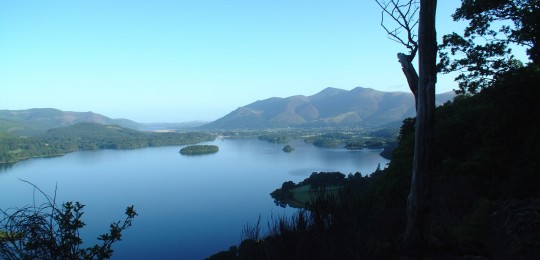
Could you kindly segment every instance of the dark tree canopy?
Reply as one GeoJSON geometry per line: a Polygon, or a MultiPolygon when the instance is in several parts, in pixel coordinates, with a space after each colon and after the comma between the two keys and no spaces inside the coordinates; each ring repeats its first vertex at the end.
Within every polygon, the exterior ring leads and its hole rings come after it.
{"type": "Polygon", "coordinates": [[[524,66],[512,54],[511,46],[516,45],[526,47],[528,56],[533,64],[540,64],[540,47],[538,43],[540,36],[539,28],[540,18],[540,0],[463,0],[461,7],[457,9],[453,16],[456,21],[464,20],[469,22],[462,35],[455,33],[443,36],[443,42],[440,47],[444,50],[440,54],[441,59],[440,70],[445,73],[456,71],[460,72],[456,79],[459,83],[460,93],[468,92],[475,93],[484,88],[491,86],[497,76],[504,72],[524,66]]]}

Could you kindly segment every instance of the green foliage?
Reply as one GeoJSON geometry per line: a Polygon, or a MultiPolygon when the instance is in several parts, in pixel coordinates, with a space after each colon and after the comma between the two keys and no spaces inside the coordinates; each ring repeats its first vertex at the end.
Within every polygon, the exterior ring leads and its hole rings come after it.
{"type": "Polygon", "coordinates": [[[540,0],[499,0],[495,1],[487,0],[464,0],[453,16],[454,20],[466,20],[470,22],[465,30],[463,36],[456,33],[443,36],[443,42],[440,47],[444,51],[440,52],[441,61],[440,68],[445,73],[456,71],[461,72],[456,79],[459,83],[460,92],[466,92],[475,93],[484,88],[491,86],[496,81],[496,76],[523,66],[520,61],[516,60],[512,54],[510,45],[515,44],[527,47],[527,52],[534,65],[538,65],[540,61],[539,29],[540,13],[540,0]],[[501,27],[494,29],[492,25],[501,27]]]}
{"type": "Polygon", "coordinates": [[[350,149],[354,149],[373,148],[371,149],[381,148],[390,140],[394,140],[395,138],[389,139],[391,138],[371,137],[363,137],[359,138],[356,138],[352,139],[346,143],[345,148],[350,149]]]}
{"type": "Polygon", "coordinates": [[[392,159],[392,155],[397,146],[397,142],[389,142],[384,146],[384,150],[379,154],[380,156],[386,159],[392,159]]]}
{"type": "MultiPolygon", "coordinates": [[[[310,182],[325,179],[331,182],[340,182],[343,188],[335,196],[325,194],[323,189],[308,206],[308,210],[301,210],[291,218],[279,217],[268,221],[268,233],[258,239],[247,239],[241,242],[240,247],[233,247],[228,251],[221,252],[207,259],[367,259],[388,259],[395,255],[395,250],[391,245],[378,244],[380,252],[372,252],[373,238],[386,236],[385,230],[389,227],[394,227],[396,223],[384,223],[384,229],[381,225],[369,227],[371,216],[364,214],[363,210],[370,207],[371,202],[360,200],[362,194],[367,191],[366,186],[370,183],[370,178],[363,177],[359,174],[345,176],[339,173],[315,173],[298,185],[305,185],[310,182]],[[247,255],[257,258],[242,258],[247,255]]],[[[249,226],[254,230],[243,233],[259,234],[258,224],[249,226]]],[[[285,182],[281,188],[290,188],[297,185],[291,182],[285,182]]],[[[386,208],[386,214],[391,214],[391,209],[386,208]]],[[[380,217],[385,220],[389,218],[380,217]]]]}
{"type": "Polygon", "coordinates": [[[346,132],[333,132],[322,134],[312,136],[305,138],[305,142],[312,143],[314,145],[319,147],[330,148],[345,144],[345,148],[352,149],[375,148],[381,148],[387,143],[395,142],[396,134],[391,134],[392,130],[387,129],[373,132],[369,134],[364,133],[346,132]]]}
{"type": "Polygon", "coordinates": [[[323,172],[319,173],[313,172],[308,178],[301,182],[300,182],[298,186],[306,185],[310,185],[312,189],[316,190],[320,188],[325,186],[342,185],[345,179],[345,175],[339,172],[323,172]]]}
{"type": "Polygon", "coordinates": [[[219,151],[219,147],[214,145],[191,145],[193,146],[189,146],[182,148],[179,152],[183,155],[198,155],[215,153],[219,151]]]}
{"type": "Polygon", "coordinates": [[[331,132],[333,133],[328,133],[320,135],[310,137],[305,139],[305,142],[313,143],[313,145],[320,147],[332,148],[341,144],[346,140],[350,140],[351,136],[352,135],[340,132],[331,132]]]}
{"type": "Polygon", "coordinates": [[[34,185],[30,184],[45,197],[47,202],[38,206],[27,206],[20,208],[0,211],[3,217],[0,221],[0,258],[5,259],[109,259],[113,253],[112,245],[116,242],[121,240],[123,232],[131,225],[136,213],[133,206],[128,207],[125,212],[126,218],[122,221],[115,222],[110,225],[110,231],[98,237],[100,243],[90,247],[82,247],[83,242],[79,235],[80,230],[86,225],[82,220],[84,206],[78,202],[65,202],[60,207],[56,205],[55,198],[51,198],[34,185]]]}
{"type": "Polygon", "coordinates": [[[282,184],[282,187],[277,189],[270,193],[271,197],[274,199],[274,203],[279,206],[284,207],[286,207],[289,201],[293,200],[293,196],[292,189],[296,188],[297,186],[294,182],[290,181],[287,181],[282,184]]]}
{"type": "Polygon", "coordinates": [[[330,148],[335,147],[341,144],[342,143],[340,140],[331,138],[319,138],[313,142],[313,146],[314,145],[318,147],[330,148]]]}
{"type": "Polygon", "coordinates": [[[82,150],[113,149],[128,149],[174,145],[181,145],[192,144],[205,141],[210,141],[216,139],[213,135],[201,132],[192,132],[184,133],[168,132],[164,133],[142,132],[117,126],[96,124],[97,123],[81,123],[72,126],[60,128],[52,129],[41,135],[26,138],[22,137],[10,137],[0,138],[0,163],[7,163],[34,157],[42,157],[62,155],[71,152],[82,150]]]}
{"type": "Polygon", "coordinates": [[[126,119],[112,119],[96,113],[88,112],[71,112],[50,108],[32,108],[34,109],[20,110],[0,110],[0,132],[7,132],[16,136],[35,136],[44,133],[50,129],[63,127],[74,124],[84,122],[98,122],[107,125],[118,125],[129,128],[136,129],[140,128],[141,125],[126,119]]]}
{"type": "Polygon", "coordinates": [[[283,149],[282,149],[283,151],[288,153],[293,151],[294,149],[293,147],[289,145],[285,145],[283,149]]]}
{"type": "Polygon", "coordinates": [[[399,133],[399,127],[387,127],[385,128],[370,132],[368,135],[372,137],[376,137],[383,138],[391,139],[395,140],[397,137],[399,133]]]}
{"type": "Polygon", "coordinates": [[[283,207],[289,206],[299,208],[309,208],[309,205],[320,196],[333,196],[337,194],[351,183],[356,183],[358,180],[363,178],[359,172],[346,176],[338,172],[322,172],[318,173],[314,172],[307,178],[297,184],[296,184],[291,181],[284,182],[281,188],[275,190],[270,194],[276,205],[283,207]]]}
{"type": "Polygon", "coordinates": [[[288,142],[288,138],[289,139],[287,135],[279,134],[266,134],[258,136],[258,139],[272,143],[284,143],[288,142]]]}
{"type": "MultiPolygon", "coordinates": [[[[540,87],[540,69],[533,65],[501,75],[492,86],[473,96],[463,95],[437,109],[436,114],[433,177],[433,193],[428,227],[431,231],[434,243],[427,246],[424,259],[459,259],[469,256],[506,259],[535,259],[540,253],[538,219],[540,215],[540,174],[540,127],[536,122],[540,116],[540,87]]],[[[338,174],[323,175],[314,174],[301,183],[321,186],[340,181],[342,188],[337,197],[320,196],[304,211],[290,219],[280,218],[269,223],[270,232],[256,241],[248,241],[234,251],[227,251],[228,259],[240,259],[245,252],[267,259],[404,259],[401,241],[405,227],[405,208],[410,186],[414,140],[415,119],[405,119],[401,128],[397,145],[388,168],[374,172],[368,177],[353,174],[342,179],[338,174]]],[[[278,202],[289,199],[300,184],[286,182],[271,195],[278,202]]]]}

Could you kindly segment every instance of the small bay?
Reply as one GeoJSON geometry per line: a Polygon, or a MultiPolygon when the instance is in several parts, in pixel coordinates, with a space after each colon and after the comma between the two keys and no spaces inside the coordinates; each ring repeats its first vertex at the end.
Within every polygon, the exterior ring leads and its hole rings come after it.
{"type": "Polygon", "coordinates": [[[254,139],[225,140],[203,143],[219,146],[219,152],[207,155],[185,156],[179,154],[180,147],[165,147],[128,150],[108,150],[75,152],[61,157],[32,159],[20,162],[12,166],[0,169],[0,208],[18,207],[42,201],[42,196],[34,192],[32,187],[18,179],[30,181],[52,197],[56,191],[57,202],[78,201],[86,205],[83,220],[87,223],[81,235],[88,245],[94,244],[98,235],[107,232],[110,223],[122,219],[125,208],[132,204],[140,215],[134,219],[133,226],[126,230],[121,241],[114,245],[113,259],[200,259],[239,243],[242,227],[247,223],[255,223],[260,215],[263,228],[270,218],[295,213],[295,209],[277,207],[269,194],[285,181],[299,182],[314,172],[329,171],[338,171],[345,174],[359,172],[366,174],[373,172],[379,163],[383,168],[388,161],[378,155],[382,150],[349,150],[342,148],[329,149],[316,147],[301,140],[295,140],[288,143],[296,149],[289,154],[282,151],[284,144],[274,144],[254,139]]]}

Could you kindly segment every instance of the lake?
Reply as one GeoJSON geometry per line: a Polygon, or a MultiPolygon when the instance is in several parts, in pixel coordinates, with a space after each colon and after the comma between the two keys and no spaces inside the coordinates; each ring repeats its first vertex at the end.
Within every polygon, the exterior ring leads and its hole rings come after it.
{"type": "MultiPolygon", "coordinates": [[[[81,235],[86,243],[94,244],[98,235],[107,232],[110,223],[123,219],[125,208],[133,204],[139,216],[134,219],[133,224],[123,235],[122,240],[114,245],[113,259],[201,259],[239,243],[242,229],[247,223],[255,224],[260,215],[262,227],[266,227],[266,221],[283,215],[289,216],[297,210],[276,206],[269,194],[284,182],[290,180],[298,182],[308,177],[312,172],[339,171],[345,174],[359,172],[366,174],[373,172],[379,163],[384,167],[389,161],[378,155],[382,150],[349,150],[342,148],[328,149],[315,147],[300,140],[289,142],[296,149],[290,153],[282,152],[283,144],[274,144],[255,139],[225,140],[204,143],[219,146],[220,150],[217,154],[194,156],[181,156],[178,151],[182,147],[165,147],[128,150],[108,150],[75,152],[61,157],[32,159],[20,162],[10,167],[0,168],[0,209],[31,204],[34,198],[33,188],[19,179],[28,180],[50,195],[54,195],[56,186],[57,201],[78,201],[86,205],[83,220],[87,223],[81,235]]],[[[39,201],[40,195],[34,197],[39,201]]]]}

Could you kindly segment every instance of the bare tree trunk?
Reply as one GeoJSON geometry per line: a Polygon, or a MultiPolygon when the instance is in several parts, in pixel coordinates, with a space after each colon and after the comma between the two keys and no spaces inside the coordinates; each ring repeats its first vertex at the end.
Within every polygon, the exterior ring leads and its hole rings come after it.
{"type": "Polygon", "coordinates": [[[437,0],[420,0],[418,44],[419,50],[419,71],[417,103],[417,112],[415,130],[415,144],[411,188],[407,204],[407,225],[404,237],[404,242],[414,250],[420,253],[425,244],[427,236],[426,223],[426,216],[430,208],[431,192],[432,156],[435,103],[436,68],[437,46],[435,22],[437,0]]]}
{"type": "Polygon", "coordinates": [[[403,73],[406,77],[409,87],[414,96],[415,104],[417,107],[418,93],[418,82],[419,78],[417,73],[413,65],[412,66],[412,61],[415,57],[412,55],[407,55],[403,53],[398,53],[397,55],[399,63],[401,64],[403,73]]]}

